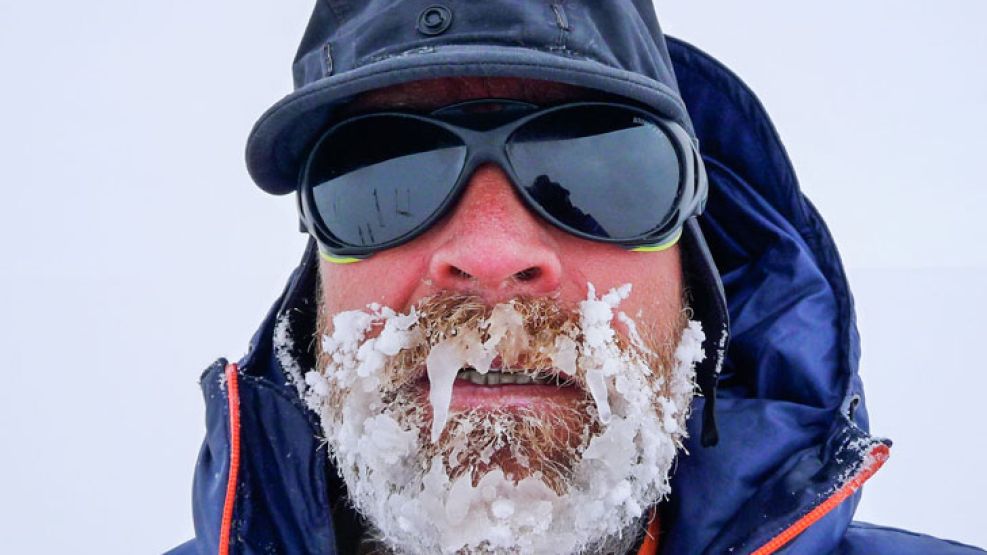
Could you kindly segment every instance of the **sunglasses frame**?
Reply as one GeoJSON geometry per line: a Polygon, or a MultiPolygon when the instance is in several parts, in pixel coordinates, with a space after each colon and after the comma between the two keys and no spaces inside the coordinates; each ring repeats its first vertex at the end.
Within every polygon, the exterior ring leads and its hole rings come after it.
{"type": "Polygon", "coordinates": [[[526,206],[546,221],[568,233],[587,240],[620,245],[631,250],[651,252],[663,250],[678,241],[685,220],[703,213],[708,193],[708,180],[696,140],[679,124],[635,106],[613,102],[574,102],[543,108],[532,104],[509,99],[481,99],[456,103],[425,114],[395,110],[367,113],[344,119],[329,127],[313,145],[302,168],[297,188],[301,230],[315,237],[324,258],[337,263],[354,262],[368,257],[376,252],[401,245],[419,236],[450,211],[477,168],[484,163],[494,163],[503,169],[526,206]],[[680,181],[673,210],[650,233],[630,238],[606,238],[590,234],[569,226],[550,214],[522,186],[507,152],[511,136],[526,124],[553,113],[587,107],[602,107],[626,110],[656,126],[664,133],[674,148],[679,165],[680,181]],[[335,237],[325,226],[316,206],[312,186],[309,182],[309,169],[322,144],[342,127],[367,119],[382,117],[406,118],[436,126],[457,137],[465,147],[465,157],[455,181],[438,207],[409,232],[397,238],[372,247],[349,245],[335,237]],[[475,105],[497,104],[523,112],[519,117],[488,129],[478,129],[453,123],[447,120],[454,118],[460,121],[479,120],[489,116],[460,111],[475,105]]]}

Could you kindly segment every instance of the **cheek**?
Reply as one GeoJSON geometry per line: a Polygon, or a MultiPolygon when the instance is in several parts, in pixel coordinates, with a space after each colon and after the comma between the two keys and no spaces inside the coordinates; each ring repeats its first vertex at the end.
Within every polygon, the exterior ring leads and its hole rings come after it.
{"type": "Polygon", "coordinates": [[[677,322],[682,308],[683,285],[680,253],[678,245],[658,253],[639,253],[608,245],[594,244],[589,246],[584,242],[579,242],[580,249],[567,249],[571,254],[563,258],[564,271],[575,286],[583,289],[580,299],[585,297],[586,283],[591,283],[597,288],[597,295],[602,295],[611,289],[628,283],[632,285],[631,295],[620,304],[617,310],[625,313],[634,320],[641,329],[649,328],[655,331],[664,331],[677,322]]]}
{"type": "Polygon", "coordinates": [[[425,258],[411,249],[394,249],[376,254],[365,260],[350,264],[335,264],[324,260],[320,260],[320,279],[323,295],[324,309],[331,315],[342,311],[364,309],[368,304],[375,303],[401,310],[407,309],[412,292],[421,285],[426,267],[425,258]]]}

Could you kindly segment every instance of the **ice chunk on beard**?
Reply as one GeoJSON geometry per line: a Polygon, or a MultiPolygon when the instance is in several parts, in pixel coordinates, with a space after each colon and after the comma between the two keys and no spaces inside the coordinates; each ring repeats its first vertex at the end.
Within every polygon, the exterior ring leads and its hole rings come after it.
{"type": "MultiPolygon", "coordinates": [[[[692,364],[679,364],[674,373],[682,379],[669,380],[618,347],[619,339],[609,328],[613,310],[629,291],[613,290],[598,300],[591,292],[578,317],[593,324],[589,339],[579,332],[561,335],[575,343],[579,366],[593,366],[607,388],[581,411],[597,427],[566,454],[573,463],[562,473],[564,480],[547,480],[529,475],[520,482],[489,463],[490,453],[507,448],[516,432],[494,433],[509,427],[490,414],[448,416],[447,397],[411,400],[397,393],[411,391],[413,371],[423,359],[438,356],[467,361],[466,344],[480,354],[479,371],[490,352],[481,348],[502,332],[488,320],[492,313],[479,303],[447,299],[434,302],[432,317],[420,318],[408,335],[418,334],[419,342],[411,343],[374,376],[366,376],[366,365],[358,372],[348,372],[358,381],[373,377],[380,386],[375,393],[352,382],[350,395],[338,395],[341,418],[323,413],[323,424],[338,467],[356,504],[392,546],[413,551],[446,552],[479,547],[530,552],[567,552],[619,531],[668,490],[666,479],[680,436],[666,433],[656,411],[657,397],[676,407],[676,416],[684,419],[690,395],[675,387],[676,399],[668,399],[667,383],[692,383],[692,364]],[[602,427],[594,417],[601,398],[611,407],[612,424],[602,427]],[[540,506],[538,518],[505,510],[503,500],[513,500],[516,507],[540,506]],[[438,442],[432,441],[438,418],[433,418],[429,427],[425,405],[440,413],[444,403],[446,423],[439,426],[438,442]],[[352,441],[361,434],[372,434],[379,430],[388,430],[385,442],[352,441]],[[448,352],[435,355],[436,347],[458,337],[461,344],[449,343],[448,352]],[[492,524],[463,530],[462,522],[492,524]],[[392,423],[398,423],[404,434],[396,432],[392,423]],[[477,437],[490,439],[486,444],[475,441],[477,437]],[[580,452],[591,455],[579,462],[580,452]],[[383,449],[387,458],[372,452],[383,449]]],[[[525,325],[526,334],[502,333],[511,341],[497,342],[506,367],[521,362],[530,368],[571,359],[574,350],[557,334],[540,334],[550,319],[522,303],[511,303],[525,325]]],[[[329,357],[339,368],[352,357],[344,352],[329,357]]],[[[346,375],[346,367],[326,372],[329,383],[343,384],[328,375],[346,375]]],[[[454,378],[453,363],[445,362],[445,379],[454,378]]],[[[585,380],[585,367],[574,369],[577,380],[585,380]]],[[[517,320],[503,308],[505,323],[517,320]]]]}

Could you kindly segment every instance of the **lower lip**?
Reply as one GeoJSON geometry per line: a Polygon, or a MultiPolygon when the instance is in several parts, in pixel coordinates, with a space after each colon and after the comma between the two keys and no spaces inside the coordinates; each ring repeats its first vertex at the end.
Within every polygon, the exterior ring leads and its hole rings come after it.
{"type": "MultiPolygon", "coordinates": [[[[515,407],[537,408],[547,405],[569,404],[580,401],[585,397],[579,388],[571,386],[561,387],[550,385],[529,384],[525,385],[510,384],[502,385],[478,385],[466,380],[456,379],[453,386],[450,411],[459,412],[477,408],[500,409],[515,407]]],[[[430,389],[427,379],[423,384],[426,397],[430,389]]]]}

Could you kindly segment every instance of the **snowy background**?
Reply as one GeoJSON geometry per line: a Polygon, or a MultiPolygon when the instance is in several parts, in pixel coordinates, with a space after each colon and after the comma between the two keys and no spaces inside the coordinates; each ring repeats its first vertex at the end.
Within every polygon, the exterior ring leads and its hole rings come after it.
{"type": "MultiPolygon", "coordinates": [[[[5,553],[158,553],[192,536],[190,480],[203,429],[203,408],[195,379],[217,356],[237,358],[302,251],[291,198],[270,198],[251,185],[243,164],[243,143],[257,115],[291,89],[288,67],[312,6],[311,0],[19,2],[0,0],[0,167],[4,197],[0,202],[0,351],[4,366],[0,402],[0,535],[5,553]]],[[[987,491],[983,407],[987,368],[983,361],[987,224],[982,216],[987,197],[982,165],[987,153],[986,2],[892,0],[816,2],[657,1],[666,31],[699,45],[734,69],[761,96],[786,143],[807,194],[821,208],[841,248],[858,304],[863,346],[862,365],[874,432],[896,440],[891,461],[868,485],[857,517],[987,546],[982,502],[987,491]]]]}

